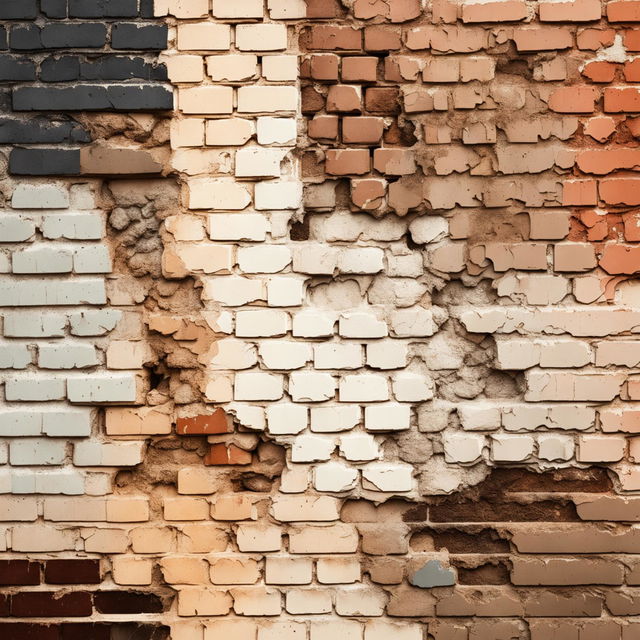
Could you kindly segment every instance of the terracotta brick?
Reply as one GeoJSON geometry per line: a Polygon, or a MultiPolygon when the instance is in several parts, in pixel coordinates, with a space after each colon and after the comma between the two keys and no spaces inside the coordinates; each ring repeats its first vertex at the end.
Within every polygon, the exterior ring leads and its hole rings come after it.
{"type": "MultiPolygon", "coordinates": [[[[557,89],[550,95],[548,103],[551,110],[560,113],[592,113],[595,109],[595,103],[599,98],[599,92],[596,88],[588,86],[575,86],[571,87],[565,87],[557,89]]],[[[606,93],[609,89],[605,89],[605,101],[606,99],[606,93]]]]}
{"type": "Polygon", "coordinates": [[[366,56],[354,57],[347,56],[342,58],[341,78],[343,82],[375,82],[377,78],[378,58],[366,56]]]}
{"type": "Polygon", "coordinates": [[[380,26],[373,26],[371,27],[366,27],[364,31],[364,47],[365,51],[379,52],[386,51],[396,50],[401,48],[401,33],[400,29],[396,28],[380,26]]]}
{"type": "Polygon", "coordinates": [[[202,415],[189,418],[177,418],[176,431],[179,435],[213,435],[233,432],[233,427],[223,409],[219,408],[209,415],[202,415]]]}
{"type": "Polygon", "coordinates": [[[249,465],[252,461],[252,453],[244,450],[232,444],[226,445],[221,443],[212,445],[204,459],[204,464],[209,466],[230,465],[249,465]]]}
{"type": "Polygon", "coordinates": [[[340,59],[337,55],[331,54],[319,54],[311,56],[310,63],[310,67],[311,77],[316,80],[333,81],[338,81],[340,73],[340,59]]]}
{"type": "Polygon", "coordinates": [[[384,129],[384,119],[375,117],[345,117],[342,121],[342,139],[345,144],[375,144],[381,141],[384,129]]]}
{"type": "Polygon", "coordinates": [[[341,112],[348,113],[361,111],[362,107],[362,100],[360,88],[355,86],[344,85],[330,86],[327,98],[327,112],[341,112]]]}
{"type": "Polygon", "coordinates": [[[604,111],[612,113],[629,112],[640,112],[640,92],[635,88],[605,88],[604,93],[604,111]]]}
{"type": "Polygon", "coordinates": [[[586,50],[598,50],[599,48],[612,45],[614,41],[615,31],[612,29],[605,29],[587,28],[577,33],[577,45],[579,49],[586,50]]]}
{"type": "Polygon", "coordinates": [[[546,22],[586,22],[600,20],[602,13],[601,3],[597,0],[575,0],[568,2],[557,3],[551,2],[540,2],[538,8],[540,20],[546,22]]]}
{"type": "Polygon", "coordinates": [[[567,28],[553,27],[520,28],[514,30],[514,40],[518,51],[536,51],[559,50],[570,48],[573,44],[573,38],[571,33],[567,28]]]}
{"type": "Polygon", "coordinates": [[[346,26],[341,27],[326,25],[318,25],[310,28],[310,36],[309,47],[313,50],[326,50],[330,51],[339,50],[362,50],[362,30],[346,26]]]}
{"type": "Polygon", "coordinates": [[[609,22],[636,22],[640,21],[640,3],[636,0],[615,0],[607,3],[606,12],[607,18],[609,22]]]}
{"type": "Polygon", "coordinates": [[[464,3],[462,6],[462,22],[467,23],[492,22],[508,22],[524,20],[528,15],[527,6],[525,2],[518,0],[504,0],[500,1],[483,3],[464,3]]]}
{"type": "Polygon", "coordinates": [[[392,115],[398,113],[400,108],[399,101],[399,90],[395,88],[370,87],[365,90],[365,107],[368,112],[378,114],[392,115]]]}
{"type": "Polygon", "coordinates": [[[609,83],[613,81],[615,76],[618,65],[610,62],[600,61],[594,61],[586,64],[582,71],[582,74],[593,82],[598,83],[609,83]]]}
{"type": "Polygon", "coordinates": [[[344,149],[342,150],[328,150],[326,154],[325,170],[330,175],[362,175],[370,172],[371,159],[368,149],[344,149]]]}

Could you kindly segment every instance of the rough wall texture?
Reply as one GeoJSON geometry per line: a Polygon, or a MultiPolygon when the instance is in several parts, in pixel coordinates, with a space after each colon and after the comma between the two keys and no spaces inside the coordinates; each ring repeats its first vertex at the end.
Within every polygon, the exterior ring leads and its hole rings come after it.
{"type": "Polygon", "coordinates": [[[450,2],[443,0],[155,0],[3,0],[1,7],[0,343],[0,636],[4,640],[387,640],[635,640],[640,637],[640,437],[639,271],[639,111],[640,2],[633,0],[450,2]]]}

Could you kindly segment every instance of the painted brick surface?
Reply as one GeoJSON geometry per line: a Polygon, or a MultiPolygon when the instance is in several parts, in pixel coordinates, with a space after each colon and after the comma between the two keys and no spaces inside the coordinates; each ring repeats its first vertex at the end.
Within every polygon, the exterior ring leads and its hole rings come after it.
{"type": "Polygon", "coordinates": [[[636,285],[638,239],[636,157],[638,6],[635,0],[560,2],[422,2],[418,0],[155,0],[5,0],[0,8],[0,82],[5,83],[0,138],[6,160],[0,207],[0,635],[4,638],[135,640],[324,640],[330,638],[425,640],[632,640],[640,634],[640,611],[637,606],[640,358],[636,285]]]}

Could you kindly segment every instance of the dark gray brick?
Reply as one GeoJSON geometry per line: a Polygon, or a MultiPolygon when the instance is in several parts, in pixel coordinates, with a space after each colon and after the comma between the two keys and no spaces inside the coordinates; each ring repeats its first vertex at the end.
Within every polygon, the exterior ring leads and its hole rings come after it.
{"type": "Polygon", "coordinates": [[[8,47],[7,32],[4,26],[0,26],[0,50],[6,50],[8,47]]]}
{"type": "Polygon", "coordinates": [[[111,55],[87,62],[82,62],[80,66],[80,79],[91,81],[102,80],[109,81],[135,79],[167,81],[167,73],[165,65],[147,61],[143,58],[111,55]]]}
{"type": "Polygon", "coordinates": [[[37,0],[1,0],[0,5],[0,19],[35,19],[38,13],[37,6],[37,0]]]}
{"type": "Polygon", "coordinates": [[[0,118],[0,143],[21,144],[44,144],[69,143],[82,143],[91,141],[90,135],[77,123],[71,119],[61,120],[55,120],[42,116],[16,119],[11,117],[0,118]]]}
{"type": "Polygon", "coordinates": [[[167,25],[140,25],[133,23],[121,23],[113,26],[111,38],[111,45],[113,49],[142,50],[161,50],[166,49],[167,45],[168,29],[167,25]]]}
{"type": "Polygon", "coordinates": [[[154,0],[140,0],[140,17],[145,18],[152,18],[155,16],[154,7],[154,0]]]}
{"type": "Polygon", "coordinates": [[[43,27],[41,37],[42,45],[46,48],[98,48],[102,47],[106,44],[107,32],[107,28],[104,24],[96,23],[82,23],[78,24],[56,23],[48,24],[43,27]]]}
{"type": "Polygon", "coordinates": [[[136,17],[138,14],[138,0],[69,0],[69,16],[74,18],[127,17],[136,17]]]}
{"type": "Polygon", "coordinates": [[[55,18],[59,19],[67,17],[67,0],[41,0],[41,10],[44,15],[49,18],[55,18]]]}
{"type": "Polygon", "coordinates": [[[160,85],[80,85],[72,87],[57,88],[47,87],[22,87],[14,88],[12,94],[13,110],[20,111],[139,111],[171,110],[173,106],[173,93],[171,89],[160,85]]]}
{"type": "Polygon", "coordinates": [[[22,25],[20,26],[13,26],[10,31],[9,42],[10,48],[14,50],[35,50],[42,49],[41,32],[39,27],[35,25],[22,25]]]}
{"type": "Polygon", "coordinates": [[[8,55],[0,55],[0,81],[32,81],[36,79],[36,70],[34,62],[27,57],[20,57],[8,55]]]}
{"type": "Polygon", "coordinates": [[[80,153],[79,149],[68,150],[64,149],[37,149],[13,148],[10,154],[9,161],[9,172],[14,175],[80,175],[80,153]]]}
{"type": "Polygon", "coordinates": [[[63,56],[61,57],[53,57],[47,58],[41,63],[40,70],[40,77],[43,82],[64,82],[80,80],[80,59],[76,56],[63,56]]]}

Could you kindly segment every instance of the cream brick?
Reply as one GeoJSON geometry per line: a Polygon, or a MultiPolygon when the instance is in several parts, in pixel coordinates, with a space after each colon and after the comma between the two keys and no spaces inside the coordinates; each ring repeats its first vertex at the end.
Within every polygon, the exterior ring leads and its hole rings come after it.
{"type": "Polygon", "coordinates": [[[311,407],[311,430],[315,432],[329,433],[334,432],[348,431],[362,422],[362,413],[361,408],[357,405],[337,405],[335,406],[329,406],[311,407]]]}
{"type": "Polygon", "coordinates": [[[254,125],[252,121],[240,118],[229,118],[227,119],[210,119],[206,121],[206,144],[213,146],[242,146],[254,135],[254,125]]]}
{"type": "Polygon", "coordinates": [[[359,476],[358,470],[347,466],[339,462],[328,462],[328,463],[316,466],[314,470],[314,486],[316,490],[325,492],[339,492],[348,491],[354,489],[357,483],[359,476]]]}
{"type": "Polygon", "coordinates": [[[151,553],[167,553],[173,550],[175,542],[175,537],[173,531],[166,527],[138,527],[131,530],[130,534],[132,549],[136,554],[140,553],[144,554],[151,553]]]}
{"type": "Polygon", "coordinates": [[[321,461],[328,460],[336,447],[335,440],[320,436],[304,434],[296,437],[291,448],[291,458],[292,462],[299,463],[321,461]]]}
{"type": "Polygon", "coordinates": [[[279,592],[258,587],[254,588],[234,589],[231,592],[234,603],[233,607],[236,614],[247,616],[276,616],[281,614],[281,596],[279,592]]]}
{"type": "Polygon", "coordinates": [[[577,460],[581,462],[615,462],[620,460],[624,457],[627,447],[627,443],[625,438],[618,436],[583,435],[578,438],[578,447],[577,460]]]}
{"type": "Polygon", "coordinates": [[[225,51],[229,50],[231,42],[231,27],[228,25],[205,22],[200,23],[186,24],[179,24],[177,30],[177,46],[180,51],[225,51]]]}
{"type": "Polygon", "coordinates": [[[433,335],[436,329],[431,312],[425,309],[419,308],[396,311],[391,314],[390,319],[391,333],[397,337],[427,337],[433,335]]]}
{"type": "Polygon", "coordinates": [[[322,584],[347,584],[361,581],[361,574],[360,563],[356,558],[342,557],[324,557],[317,560],[316,572],[318,581],[322,584]]]}
{"type": "Polygon", "coordinates": [[[282,540],[282,530],[278,527],[266,524],[242,524],[237,527],[236,540],[240,551],[245,552],[272,552],[281,550],[282,540]]]}
{"type": "Polygon", "coordinates": [[[291,262],[292,258],[290,248],[283,246],[258,246],[254,247],[240,248],[238,251],[238,264],[241,270],[247,273],[276,273],[281,271],[287,267],[291,262]]]}
{"type": "Polygon", "coordinates": [[[485,445],[485,439],[482,435],[462,434],[446,434],[443,439],[445,458],[447,462],[471,463],[476,461],[482,456],[482,452],[485,445]]]}
{"type": "Polygon", "coordinates": [[[376,621],[366,622],[365,629],[364,640],[385,640],[392,637],[398,640],[422,640],[423,636],[423,632],[420,624],[403,621],[401,624],[389,621],[376,621]]]}
{"type": "Polygon", "coordinates": [[[297,111],[298,105],[298,94],[296,88],[292,86],[243,86],[238,89],[237,96],[239,113],[268,113],[297,111]]]}
{"type": "Polygon", "coordinates": [[[328,343],[330,344],[316,345],[314,348],[314,364],[317,369],[356,369],[364,366],[364,362],[362,346],[357,344],[350,344],[328,343]]]}
{"type": "Polygon", "coordinates": [[[368,247],[366,248],[361,248],[345,249],[340,252],[338,260],[338,269],[344,273],[362,274],[373,273],[378,273],[384,269],[384,253],[380,248],[368,247]]]}
{"type": "Polygon", "coordinates": [[[360,338],[364,339],[371,338],[380,338],[388,336],[388,331],[386,323],[378,319],[373,314],[362,312],[354,312],[342,314],[339,321],[339,333],[341,337],[350,338],[360,338]]]}
{"type": "Polygon", "coordinates": [[[213,81],[220,82],[224,81],[233,82],[245,81],[256,77],[258,73],[258,60],[257,56],[251,54],[207,56],[207,72],[213,81]]]}
{"type": "Polygon", "coordinates": [[[247,620],[237,619],[210,621],[205,622],[205,631],[204,640],[216,640],[223,637],[227,640],[256,640],[257,634],[257,627],[255,623],[247,620]]]}
{"type": "Polygon", "coordinates": [[[316,372],[308,372],[295,372],[290,375],[289,386],[289,392],[294,402],[320,402],[334,398],[337,386],[337,381],[331,374],[316,372]]]}
{"type": "Polygon", "coordinates": [[[307,9],[305,0],[268,0],[268,7],[271,19],[280,19],[291,20],[305,18],[307,14],[306,11],[307,9]]]}
{"type": "MultiPolygon", "coordinates": [[[[0,521],[34,521],[38,519],[38,504],[35,498],[31,497],[24,498],[22,497],[0,496],[0,521]]],[[[38,531],[36,528],[32,531],[38,531]]]]}
{"type": "Polygon", "coordinates": [[[208,366],[213,370],[239,370],[251,368],[257,364],[258,360],[257,352],[255,346],[244,341],[231,338],[220,339],[216,344],[217,353],[212,356],[208,366]]]}
{"type": "MultiPolygon", "coordinates": [[[[325,590],[317,589],[292,589],[287,592],[285,602],[285,610],[292,615],[313,614],[324,614],[332,612],[332,601],[331,594],[325,590]]],[[[302,638],[306,638],[306,626],[302,638]]]]}
{"type": "Polygon", "coordinates": [[[162,16],[171,15],[181,19],[201,18],[208,15],[209,7],[209,0],[155,0],[154,5],[154,16],[162,16]]]}
{"type": "Polygon", "coordinates": [[[312,338],[315,337],[327,337],[333,335],[336,319],[335,315],[328,314],[316,309],[309,309],[299,312],[293,316],[292,329],[292,335],[296,337],[312,338]]]}
{"type": "Polygon", "coordinates": [[[492,456],[494,460],[499,462],[516,461],[523,461],[533,454],[534,448],[534,440],[531,436],[523,435],[495,435],[491,437],[492,445],[492,456]]]}
{"type": "Polygon", "coordinates": [[[298,277],[275,277],[269,279],[267,283],[267,305],[274,307],[287,307],[302,306],[304,299],[304,294],[305,280],[298,277]]]}
{"type": "Polygon", "coordinates": [[[204,75],[204,68],[202,56],[188,55],[171,56],[163,57],[162,60],[166,65],[169,79],[174,83],[193,83],[202,82],[204,75]]]}
{"type": "Polygon", "coordinates": [[[292,435],[297,434],[306,429],[308,421],[308,409],[304,406],[287,403],[268,405],[266,412],[268,427],[269,432],[275,435],[292,435]]]}
{"type": "Polygon", "coordinates": [[[200,587],[189,587],[178,590],[178,616],[219,616],[228,614],[232,607],[233,601],[227,592],[222,590],[204,589],[200,587]]]}
{"type": "Polygon", "coordinates": [[[310,584],[312,580],[313,563],[312,559],[304,558],[299,558],[268,556],[265,561],[265,583],[276,585],[295,585],[310,584]]]}
{"type": "Polygon", "coordinates": [[[341,454],[349,461],[360,462],[375,460],[379,458],[381,454],[377,443],[373,436],[366,434],[355,433],[347,435],[341,437],[339,445],[341,454]]]}
{"type": "Polygon", "coordinates": [[[270,227],[269,221],[265,215],[254,213],[245,213],[241,215],[233,214],[216,214],[208,216],[208,224],[209,236],[212,240],[219,241],[229,240],[238,241],[244,240],[249,241],[263,242],[270,227]]]}
{"type": "Polygon", "coordinates": [[[178,119],[172,118],[171,123],[170,137],[172,150],[186,147],[200,147],[204,145],[204,120],[197,118],[178,119]]]}
{"type": "Polygon", "coordinates": [[[82,529],[82,536],[85,542],[84,547],[85,551],[92,553],[125,553],[129,545],[129,539],[126,531],[119,529],[82,529]]]}
{"type": "Polygon", "coordinates": [[[279,177],[281,174],[281,164],[287,151],[282,149],[257,147],[249,147],[236,151],[235,175],[239,178],[260,177],[279,177]]]}
{"type": "Polygon", "coordinates": [[[229,276],[227,277],[207,278],[204,283],[203,299],[216,301],[229,307],[242,306],[258,300],[264,299],[264,283],[260,280],[253,280],[237,276],[229,276]]]}
{"type": "Polygon", "coordinates": [[[119,556],[112,558],[112,576],[115,583],[119,585],[138,586],[150,585],[152,581],[152,574],[153,564],[151,560],[129,556],[119,556]]]}
{"type": "Polygon", "coordinates": [[[236,315],[236,336],[241,337],[270,337],[283,336],[289,331],[290,319],[287,313],[282,311],[270,310],[253,310],[249,311],[239,311],[236,315]]]}
{"type": "Polygon", "coordinates": [[[283,50],[287,48],[287,27],[283,24],[241,24],[236,27],[236,46],[239,50],[246,51],[266,51],[283,50]]]}
{"type": "Polygon", "coordinates": [[[180,88],[178,92],[178,100],[179,108],[183,113],[190,114],[229,114],[233,112],[233,88],[224,86],[199,86],[201,87],[180,88]]]}
{"type": "Polygon", "coordinates": [[[575,447],[573,438],[567,436],[552,434],[538,435],[538,457],[544,460],[553,461],[563,461],[570,460],[573,456],[575,447]]]}
{"type": "Polygon", "coordinates": [[[367,365],[372,368],[385,370],[402,368],[406,366],[408,354],[408,348],[406,344],[395,340],[385,340],[383,341],[371,343],[366,345],[366,353],[367,365]]]}
{"type": "Polygon", "coordinates": [[[164,498],[163,503],[163,511],[165,520],[173,521],[206,520],[209,516],[209,505],[206,500],[199,498],[164,498]]]}
{"type": "Polygon", "coordinates": [[[223,19],[227,18],[231,19],[238,18],[262,18],[264,9],[262,0],[213,0],[212,11],[214,17],[223,19]]]}
{"type": "Polygon", "coordinates": [[[257,118],[257,139],[259,144],[264,145],[291,145],[295,143],[297,135],[296,119],[290,118],[281,118],[266,116],[257,118]]]}
{"type": "Polygon", "coordinates": [[[168,584],[193,585],[201,585],[209,583],[209,564],[203,559],[194,557],[173,555],[170,557],[165,557],[160,560],[159,564],[164,579],[168,584]]]}
{"type": "Polygon", "coordinates": [[[432,399],[434,395],[434,387],[432,379],[425,375],[410,372],[410,370],[393,376],[392,383],[393,392],[395,399],[401,402],[419,402],[432,399]]]}
{"type": "MultiPolygon", "coordinates": [[[[54,527],[41,524],[36,525],[25,525],[13,526],[11,530],[11,549],[15,552],[31,552],[36,553],[57,552],[76,549],[77,532],[73,530],[54,527]]],[[[19,504],[33,502],[33,508],[37,509],[34,499],[15,499],[19,504]]],[[[5,513],[6,504],[2,504],[3,513],[5,513]]],[[[0,498],[0,504],[4,500],[0,498]]],[[[28,518],[35,520],[37,515],[33,518],[28,518]]],[[[17,519],[11,517],[8,519],[17,519]]]]}
{"type": "Polygon", "coordinates": [[[276,496],[272,502],[272,513],[274,518],[282,522],[299,522],[303,521],[316,522],[333,521],[339,519],[339,509],[340,503],[337,499],[327,496],[311,497],[313,496],[276,496]]]}
{"type": "Polygon", "coordinates": [[[302,368],[312,359],[312,352],[311,345],[298,342],[280,340],[276,342],[272,341],[265,341],[260,344],[259,349],[259,354],[265,367],[269,369],[284,370],[290,370],[302,368]]]}
{"type": "Polygon", "coordinates": [[[220,180],[205,178],[193,178],[188,181],[189,199],[189,209],[234,210],[243,210],[251,203],[251,195],[245,186],[229,180],[220,180]]]}
{"type": "Polygon", "coordinates": [[[282,493],[287,494],[304,493],[309,487],[309,469],[300,465],[295,465],[290,468],[286,467],[283,469],[279,491],[282,493]]]}
{"type": "Polygon", "coordinates": [[[411,491],[413,487],[413,481],[412,477],[413,467],[409,465],[382,463],[375,463],[369,465],[362,469],[363,488],[382,492],[401,493],[411,491]]]}
{"type": "Polygon", "coordinates": [[[295,81],[298,76],[298,60],[297,56],[291,55],[275,55],[271,56],[262,56],[262,76],[269,81],[278,82],[295,81]]]}
{"type": "Polygon", "coordinates": [[[342,616],[377,617],[383,615],[387,597],[384,593],[375,589],[363,587],[350,589],[336,592],[336,612],[342,616]]]}
{"type": "Polygon", "coordinates": [[[341,378],[339,385],[339,397],[341,402],[376,402],[389,400],[389,382],[385,376],[374,374],[358,374],[356,375],[346,375],[341,378]]]}
{"type": "Polygon", "coordinates": [[[279,400],[283,395],[283,375],[255,372],[250,373],[239,373],[236,375],[234,388],[234,400],[239,401],[279,400]]]}

